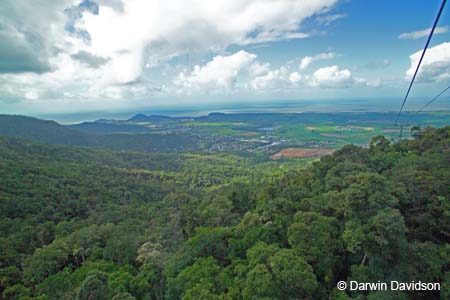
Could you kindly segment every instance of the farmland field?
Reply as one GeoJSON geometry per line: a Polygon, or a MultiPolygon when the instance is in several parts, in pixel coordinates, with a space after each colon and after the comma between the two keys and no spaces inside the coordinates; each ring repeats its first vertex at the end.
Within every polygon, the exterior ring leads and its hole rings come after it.
{"type": "Polygon", "coordinates": [[[322,149],[300,148],[285,148],[270,157],[272,160],[276,160],[282,158],[282,157],[301,158],[312,157],[330,154],[334,152],[330,149],[322,149]]]}

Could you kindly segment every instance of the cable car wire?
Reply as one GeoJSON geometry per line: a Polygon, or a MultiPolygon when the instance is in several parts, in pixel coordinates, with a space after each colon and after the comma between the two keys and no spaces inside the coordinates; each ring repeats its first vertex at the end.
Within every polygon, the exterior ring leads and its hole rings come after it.
{"type": "Polygon", "coordinates": [[[450,85],[442,91],[428,102],[424,105],[418,110],[415,112],[418,113],[424,110],[428,105],[430,105],[432,103],[447,91],[450,89],[450,85]]]}
{"type": "Polygon", "coordinates": [[[398,120],[406,102],[417,74],[423,59],[430,42],[431,39],[437,25],[442,12],[446,3],[446,0],[443,0],[437,15],[435,19],[434,23],[427,40],[423,50],[419,61],[411,81],[405,96],[398,114],[396,119],[395,124],[398,124],[398,120]]]}

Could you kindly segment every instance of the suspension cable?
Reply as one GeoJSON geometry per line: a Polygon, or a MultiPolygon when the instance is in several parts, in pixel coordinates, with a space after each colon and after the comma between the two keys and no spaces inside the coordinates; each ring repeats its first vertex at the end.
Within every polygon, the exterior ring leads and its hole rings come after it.
{"type": "Polygon", "coordinates": [[[407,100],[408,96],[410,92],[415,79],[421,64],[434,32],[437,25],[442,12],[446,3],[446,0],[443,0],[437,15],[435,19],[434,23],[427,40],[423,50],[419,61],[411,81],[405,96],[398,114],[396,119],[395,124],[397,124],[401,113],[407,100]]]}

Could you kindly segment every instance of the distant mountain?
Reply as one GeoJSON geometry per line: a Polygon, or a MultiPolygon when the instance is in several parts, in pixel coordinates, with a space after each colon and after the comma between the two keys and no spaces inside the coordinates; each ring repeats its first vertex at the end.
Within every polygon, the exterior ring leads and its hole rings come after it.
{"type": "Polygon", "coordinates": [[[99,134],[127,133],[148,133],[148,128],[144,126],[134,125],[121,123],[117,122],[118,123],[108,122],[109,123],[96,121],[94,122],[84,122],[79,124],[69,125],[67,127],[90,133],[99,134]]]}
{"type": "Polygon", "coordinates": [[[137,114],[131,118],[126,121],[130,122],[148,122],[148,119],[149,117],[143,114],[137,114]]]}
{"type": "Polygon", "coordinates": [[[208,114],[208,117],[223,117],[227,115],[227,114],[219,112],[212,112],[208,114]]]}
{"type": "Polygon", "coordinates": [[[157,115],[153,115],[147,116],[143,114],[138,114],[127,120],[129,122],[136,123],[145,122],[149,122],[158,123],[170,121],[178,119],[179,118],[168,117],[170,116],[157,115]]]}
{"type": "Polygon", "coordinates": [[[58,144],[84,146],[96,146],[95,136],[61,125],[54,121],[43,120],[31,117],[16,115],[0,115],[0,135],[14,137],[52,144],[58,144]]]}
{"type": "Polygon", "coordinates": [[[127,150],[147,152],[165,152],[192,151],[198,149],[200,141],[198,137],[187,135],[184,133],[175,133],[155,134],[145,133],[146,127],[142,126],[122,124],[109,124],[93,122],[67,126],[61,125],[54,121],[48,121],[30,117],[14,115],[0,115],[0,136],[6,136],[19,138],[49,144],[56,144],[76,146],[82,146],[120,150],[127,150]]]}

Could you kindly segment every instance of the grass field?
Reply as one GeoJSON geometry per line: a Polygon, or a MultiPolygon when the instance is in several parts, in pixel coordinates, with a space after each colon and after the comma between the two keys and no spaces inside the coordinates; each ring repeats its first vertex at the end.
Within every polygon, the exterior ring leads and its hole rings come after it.
{"type": "Polygon", "coordinates": [[[322,149],[300,148],[286,148],[269,157],[273,160],[277,160],[283,157],[296,158],[304,158],[321,156],[330,154],[334,152],[333,150],[329,149],[322,149]]]}

